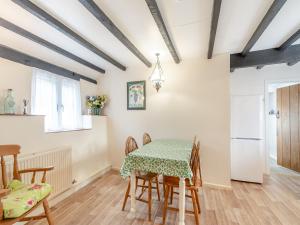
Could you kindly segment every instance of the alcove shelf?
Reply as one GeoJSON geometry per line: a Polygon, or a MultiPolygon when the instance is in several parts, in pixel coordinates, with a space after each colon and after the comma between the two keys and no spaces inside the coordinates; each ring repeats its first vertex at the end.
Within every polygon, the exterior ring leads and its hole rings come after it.
{"type": "Polygon", "coordinates": [[[26,116],[24,117],[29,116],[44,116],[46,115],[41,115],[27,114],[0,114],[0,116],[26,116]]]}

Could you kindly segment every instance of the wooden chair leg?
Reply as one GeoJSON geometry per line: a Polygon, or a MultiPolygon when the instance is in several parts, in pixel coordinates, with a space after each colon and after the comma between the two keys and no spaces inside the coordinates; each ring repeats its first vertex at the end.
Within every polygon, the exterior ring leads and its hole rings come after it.
{"type": "Polygon", "coordinates": [[[174,191],[174,187],[171,187],[171,191],[170,200],[170,204],[173,204],[173,199],[174,191]]]}
{"type": "Polygon", "coordinates": [[[169,191],[170,187],[168,185],[164,185],[165,187],[165,192],[164,201],[163,216],[163,220],[162,224],[164,225],[166,220],[166,216],[168,207],[168,203],[169,191]]]}
{"type": "Polygon", "coordinates": [[[126,204],[128,196],[129,198],[130,186],[130,180],[128,183],[127,191],[126,189],[125,197],[123,202],[122,211],[124,211],[126,204]]]}
{"type": "Polygon", "coordinates": [[[158,199],[159,202],[160,200],[160,193],[159,186],[158,175],[155,180],[156,182],[156,187],[158,199]]]}
{"type": "Polygon", "coordinates": [[[199,215],[201,212],[201,208],[198,194],[198,189],[196,192],[195,190],[195,194],[197,205],[199,215]]]}
{"type": "Polygon", "coordinates": [[[49,225],[54,225],[54,224],[51,213],[47,199],[46,199],[43,201],[43,205],[46,217],[49,225]]]}
{"type": "Polygon", "coordinates": [[[151,180],[148,180],[148,218],[150,222],[151,220],[151,216],[152,200],[152,184],[151,180]]]}
{"type": "Polygon", "coordinates": [[[137,191],[139,178],[137,176],[136,178],[136,186],[134,187],[136,187],[135,191],[137,191]]]}
{"type": "Polygon", "coordinates": [[[163,183],[163,194],[164,198],[166,194],[166,186],[164,182],[163,183]]]}
{"type": "Polygon", "coordinates": [[[195,193],[196,191],[195,190],[191,190],[192,201],[193,205],[194,213],[196,224],[197,225],[199,225],[199,222],[198,209],[196,201],[196,196],[195,198],[196,193],[195,193]]]}
{"type": "MultiPolygon", "coordinates": [[[[141,199],[146,189],[146,187],[142,187],[142,189],[140,195],[139,194],[138,199],[141,199]]],[[[144,178],[142,186],[145,186],[146,182],[146,181],[144,178]]]]}

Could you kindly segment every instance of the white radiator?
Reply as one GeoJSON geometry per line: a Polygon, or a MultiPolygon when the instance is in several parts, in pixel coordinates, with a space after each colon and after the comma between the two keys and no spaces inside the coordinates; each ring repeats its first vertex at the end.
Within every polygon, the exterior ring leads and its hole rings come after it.
{"type": "MultiPolygon", "coordinates": [[[[45,152],[22,155],[22,154],[18,156],[18,163],[19,169],[36,168],[54,166],[54,170],[47,172],[46,181],[48,183],[53,187],[51,197],[58,195],[72,186],[72,151],[71,147],[64,147],[45,152]]],[[[8,180],[12,180],[13,167],[12,162],[10,159],[7,163],[7,168],[8,180]]],[[[22,181],[27,184],[31,183],[32,173],[21,174],[22,178],[22,181]]],[[[43,174],[43,171],[36,174],[35,182],[40,182],[43,174]]],[[[8,158],[5,159],[8,160],[8,158]]]]}

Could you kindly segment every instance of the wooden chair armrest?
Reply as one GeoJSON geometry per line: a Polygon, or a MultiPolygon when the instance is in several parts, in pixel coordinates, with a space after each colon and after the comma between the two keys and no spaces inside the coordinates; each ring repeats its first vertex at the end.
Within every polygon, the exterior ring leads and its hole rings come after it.
{"type": "Polygon", "coordinates": [[[41,182],[44,183],[46,182],[46,172],[49,171],[53,170],[54,168],[52,165],[51,167],[41,168],[30,168],[17,171],[20,173],[18,174],[27,173],[33,173],[32,180],[31,178],[31,183],[34,183],[35,181],[35,176],[37,172],[43,172],[43,176],[41,182]]]}
{"type": "Polygon", "coordinates": [[[39,168],[30,168],[17,171],[21,174],[23,173],[38,172],[45,172],[53,170],[54,168],[52,165],[51,167],[39,168]]]}
{"type": "Polygon", "coordinates": [[[7,195],[8,193],[9,195],[10,189],[0,189],[0,198],[1,198],[7,195]]]}

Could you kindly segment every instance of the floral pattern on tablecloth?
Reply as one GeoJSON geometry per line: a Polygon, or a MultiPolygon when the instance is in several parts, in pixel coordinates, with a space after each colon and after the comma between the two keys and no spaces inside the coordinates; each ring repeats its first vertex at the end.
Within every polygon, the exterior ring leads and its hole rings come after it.
{"type": "Polygon", "coordinates": [[[155,140],[148,144],[131,153],[125,158],[122,166],[120,172],[122,177],[127,177],[131,175],[131,171],[139,171],[156,173],[168,176],[173,176],[178,177],[187,178],[191,179],[192,173],[189,163],[192,150],[192,141],[174,140],[155,140]]]}

